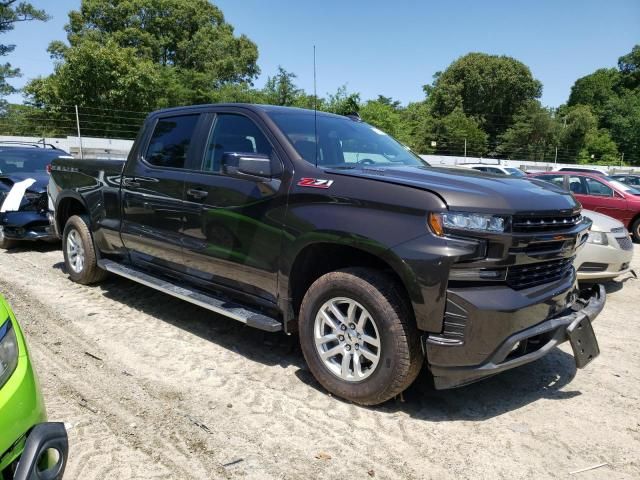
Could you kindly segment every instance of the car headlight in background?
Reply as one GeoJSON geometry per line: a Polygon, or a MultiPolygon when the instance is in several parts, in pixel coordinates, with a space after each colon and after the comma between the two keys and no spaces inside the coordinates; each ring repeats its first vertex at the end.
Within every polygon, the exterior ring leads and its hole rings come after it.
{"type": "Polygon", "coordinates": [[[442,213],[430,213],[428,222],[431,229],[437,236],[443,236],[446,231],[465,231],[494,233],[501,233],[505,231],[506,223],[504,217],[490,214],[473,213],[463,212],[446,212],[442,213]]]}
{"type": "Polygon", "coordinates": [[[0,327],[0,387],[4,385],[9,378],[13,374],[18,362],[18,351],[17,338],[11,322],[8,318],[0,327]]]}
{"type": "Polygon", "coordinates": [[[608,245],[608,241],[606,233],[593,231],[590,231],[588,234],[587,242],[590,243],[598,245],[608,245]]]}

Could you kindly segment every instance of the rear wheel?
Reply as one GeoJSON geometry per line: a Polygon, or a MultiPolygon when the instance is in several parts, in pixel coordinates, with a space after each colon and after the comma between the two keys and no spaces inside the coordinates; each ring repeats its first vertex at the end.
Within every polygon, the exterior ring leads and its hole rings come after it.
{"type": "Polygon", "coordinates": [[[3,227],[0,227],[0,249],[9,249],[15,247],[18,243],[14,240],[7,239],[4,234],[3,227]]]}
{"type": "Polygon", "coordinates": [[[408,307],[392,279],[377,271],[363,268],[352,268],[329,273],[316,280],[308,290],[303,300],[299,317],[299,331],[301,347],[310,369],[318,381],[330,392],[353,402],[365,405],[379,404],[401,393],[415,380],[423,363],[423,357],[415,324],[408,307]]]}
{"type": "Polygon", "coordinates": [[[108,273],[97,266],[97,256],[95,251],[91,234],[86,217],[74,215],[68,219],[63,232],[62,241],[62,246],[66,270],[73,281],[86,285],[102,281],[108,273]]]}

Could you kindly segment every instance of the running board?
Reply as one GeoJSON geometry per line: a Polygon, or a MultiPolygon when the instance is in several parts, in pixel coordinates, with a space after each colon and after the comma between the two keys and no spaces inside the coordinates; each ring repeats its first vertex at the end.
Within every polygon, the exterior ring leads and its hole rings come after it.
{"type": "Polygon", "coordinates": [[[273,318],[222,299],[177,285],[168,281],[110,260],[102,259],[97,262],[99,267],[107,271],[134,281],[222,315],[244,323],[249,326],[270,332],[282,331],[282,323],[273,318]]]}

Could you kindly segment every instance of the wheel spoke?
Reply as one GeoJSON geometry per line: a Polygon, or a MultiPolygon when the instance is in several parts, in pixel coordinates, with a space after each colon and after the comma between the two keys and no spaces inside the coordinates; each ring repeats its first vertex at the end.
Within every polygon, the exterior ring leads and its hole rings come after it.
{"type": "Polygon", "coordinates": [[[320,312],[326,324],[328,324],[331,329],[335,331],[339,331],[339,327],[336,323],[327,312],[323,310],[323,311],[320,312]]]}
{"type": "Polygon", "coordinates": [[[375,347],[379,347],[380,345],[379,339],[370,336],[365,334],[366,335],[362,335],[361,340],[365,343],[366,343],[375,347]]]}
{"type": "Polygon", "coordinates": [[[360,314],[356,323],[356,329],[359,333],[363,333],[366,322],[368,318],[368,314],[366,310],[362,310],[360,314]]]}
{"type": "Polygon", "coordinates": [[[360,358],[361,354],[357,351],[353,353],[353,367],[354,375],[358,378],[362,378],[363,375],[361,361],[360,363],[360,358]]]}
{"type": "Polygon", "coordinates": [[[344,353],[343,356],[341,364],[341,376],[346,379],[349,375],[350,373],[349,368],[351,361],[351,354],[349,353],[344,353]]]}
{"type": "Polygon", "coordinates": [[[316,345],[323,345],[330,342],[334,341],[338,341],[338,339],[337,335],[333,334],[328,334],[321,337],[317,338],[316,339],[316,345]]]}
{"type": "Polygon", "coordinates": [[[322,352],[321,355],[322,359],[326,361],[339,354],[343,352],[343,348],[340,344],[328,350],[322,352]]]}
{"type": "Polygon", "coordinates": [[[333,314],[340,323],[345,323],[345,318],[333,301],[329,306],[330,309],[333,314]]]}
{"type": "Polygon", "coordinates": [[[363,347],[359,350],[362,356],[363,356],[370,361],[374,363],[377,363],[378,358],[379,357],[367,349],[363,347]]]}

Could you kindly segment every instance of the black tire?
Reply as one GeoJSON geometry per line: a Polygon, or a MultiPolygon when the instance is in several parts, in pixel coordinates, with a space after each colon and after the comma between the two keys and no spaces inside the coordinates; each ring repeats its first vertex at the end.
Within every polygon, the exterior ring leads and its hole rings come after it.
{"type": "Polygon", "coordinates": [[[412,313],[406,302],[400,294],[396,283],[389,277],[381,272],[365,268],[349,268],[325,274],[314,282],[304,296],[299,315],[299,337],[303,353],[310,370],[321,385],[331,393],[350,401],[364,405],[376,405],[384,402],[403,392],[417,377],[424,362],[424,357],[420,346],[418,333],[412,313]],[[315,344],[315,333],[314,328],[316,316],[325,302],[340,297],[354,300],[367,310],[377,326],[380,341],[379,360],[376,368],[362,381],[348,381],[333,373],[321,358],[315,344]]]}
{"type": "Polygon", "coordinates": [[[14,240],[8,239],[5,238],[3,233],[1,231],[0,234],[0,249],[8,250],[9,249],[14,248],[17,244],[18,243],[14,240]]]}
{"type": "Polygon", "coordinates": [[[638,218],[632,223],[631,230],[631,231],[633,239],[636,243],[640,243],[640,218],[638,218]]]}
{"type": "Polygon", "coordinates": [[[102,280],[107,276],[107,272],[98,267],[97,262],[97,256],[95,250],[91,233],[88,226],[88,219],[83,216],[74,215],[69,218],[66,223],[63,231],[62,240],[62,247],[66,269],[69,276],[74,282],[86,285],[96,283],[102,280]],[[84,260],[82,267],[78,269],[70,262],[68,245],[70,235],[80,242],[83,250],[84,260]]]}

